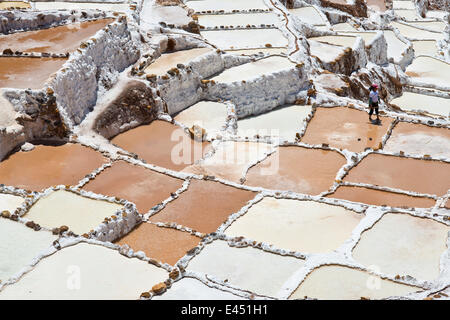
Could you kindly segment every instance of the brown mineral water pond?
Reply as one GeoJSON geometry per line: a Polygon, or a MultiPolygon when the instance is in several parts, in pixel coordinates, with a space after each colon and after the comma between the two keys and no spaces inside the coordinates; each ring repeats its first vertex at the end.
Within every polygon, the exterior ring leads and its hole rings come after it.
{"type": "Polygon", "coordinates": [[[362,152],[366,148],[377,148],[383,137],[387,132],[389,127],[393,120],[392,118],[384,117],[380,117],[382,125],[374,125],[368,121],[368,113],[353,109],[344,107],[336,107],[334,108],[317,108],[313,118],[309,123],[305,134],[301,141],[313,145],[319,145],[323,143],[329,144],[330,146],[355,152],[362,152]]]}
{"type": "Polygon", "coordinates": [[[342,166],[346,163],[346,159],[337,152],[318,149],[311,149],[300,147],[280,147],[277,151],[261,162],[249,170],[246,179],[245,185],[263,187],[269,189],[294,191],[295,192],[316,195],[329,189],[333,184],[337,173],[342,166]]]}
{"type": "Polygon", "coordinates": [[[179,196],[179,198],[171,202],[160,212],[148,219],[153,222],[175,222],[181,225],[186,226],[203,233],[210,233],[216,231],[219,226],[227,220],[228,216],[240,210],[247,202],[255,197],[256,193],[235,188],[217,182],[192,180],[188,189],[179,196]]]}
{"type": "Polygon", "coordinates": [[[168,122],[157,120],[150,124],[141,126],[130,130],[119,135],[112,139],[113,143],[130,152],[136,153],[139,157],[143,159],[148,163],[174,170],[180,170],[200,159],[209,151],[210,145],[208,142],[199,142],[192,139],[179,127],[168,122]]]}
{"type": "Polygon", "coordinates": [[[83,189],[105,195],[126,199],[136,204],[138,211],[143,214],[147,212],[154,206],[166,199],[169,198],[171,193],[182,187],[183,181],[163,174],[158,173],[148,169],[130,164],[123,161],[118,161],[98,175],[95,179],[90,181],[83,189]]]}
{"type": "Polygon", "coordinates": [[[376,154],[369,154],[361,163],[351,170],[344,180],[349,182],[370,184],[400,189],[403,190],[436,195],[444,195],[450,187],[449,181],[450,171],[450,164],[433,160],[425,160],[406,158],[376,154]]]}
{"type": "Polygon", "coordinates": [[[144,222],[127,235],[115,243],[119,245],[127,245],[135,251],[143,251],[147,257],[166,263],[173,265],[191,249],[197,246],[201,240],[201,239],[186,232],[176,230],[171,228],[159,227],[153,224],[144,222]]]}
{"type": "Polygon", "coordinates": [[[366,0],[366,2],[367,6],[368,6],[375,10],[382,11],[384,11],[383,12],[387,10],[385,0],[366,0]]]}
{"type": "Polygon", "coordinates": [[[66,144],[61,146],[50,146],[38,145],[34,150],[27,152],[19,152],[15,153],[0,163],[0,183],[25,189],[30,189],[36,191],[55,185],[75,185],[88,174],[108,161],[101,154],[93,150],[83,146],[75,144],[66,144]]]}
{"type": "Polygon", "coordinates": [[[29,88],[34,89],[38,89],[42,88],[51,75],[60,69],[61,67],[67,60],[66,58],[41,58],[19,57],[0,57],[0,87],[25,89],[29,88]]]}
{"type": "Polygon", "coordinates": [[[342,199],[350,201],[363,203],[371,205],[381,206],[384,205],[394,207],[408,207],[429,208],[434,206],[435,200],[430,198],[418,197],[384,191],[362,187],[350,186],[341,186],[332,194],[326,197],[333,198],[342,199]]]}
{"type": "Polygon", "coordinates": [[[0,35],[0,52],[9,47],[12,51],[33,52],[42,52],[61,53],[72,52],[79,46],[82,41],[86,41],[102,28],[114,21],[114,19],[101,19],[99,20],[75,23],[51,28],[32,31],[19,32],[6,35],[0,35]]]}

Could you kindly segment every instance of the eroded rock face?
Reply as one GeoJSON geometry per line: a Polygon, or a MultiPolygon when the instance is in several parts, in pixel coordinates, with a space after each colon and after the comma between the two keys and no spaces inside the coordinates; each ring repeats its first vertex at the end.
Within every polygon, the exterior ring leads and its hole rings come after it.
{"type": "Polygon", "coordinates": [[[366,4],[364,0],[355,0],[354,4],[351,5],[349,4],[338,3],[337,1],[333,0],[327,1],[329,0],[320,0],[322,6],[334,8],[345,12],[348,13],[353,16],[360,17],[367,17],[367,8],[366,4]]]}
{"type": "Polygon", "coordinates": [[[155,100],[152,91],[145,83],[136,81],[130,81],[115,100],[111,102],[101,114],[97,118],[94,124],[95,130],[106,138],[112,137],[120,133],[122,126],[129,123],[144,124],[149,123],[155,119],[157,111],[155,104],[155,100]]]}

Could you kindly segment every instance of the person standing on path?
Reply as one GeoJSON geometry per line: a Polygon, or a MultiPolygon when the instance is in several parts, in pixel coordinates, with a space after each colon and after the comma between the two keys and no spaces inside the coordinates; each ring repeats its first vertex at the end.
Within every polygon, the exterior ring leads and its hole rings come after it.
{"type": "Polygon", "coordinates": [[[379,111],[378,107],[379,101],[378,86],[377,84],[373,84],[370,88],[369,99],[369,119],[372,123],[372,115],[375,110],[376,117],[377,115],[376,122],[378,123],[380,122],[379,115],[379,111]]]}

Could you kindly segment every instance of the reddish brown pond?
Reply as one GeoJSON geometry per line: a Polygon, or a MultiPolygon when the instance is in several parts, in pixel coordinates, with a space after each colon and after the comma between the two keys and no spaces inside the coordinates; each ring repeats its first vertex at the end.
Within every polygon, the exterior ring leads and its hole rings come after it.
{"type": "Polygon", "coordinates": [[[178,179],[141,167],[130,164],[123,161],[113,163],[112,167],[107,169],[86,185],[84,189],[97,193],[126,199],[135,203],[139,212],[144,213],[148,212],[155,205],[170,197],[170,194],[180,188],[183,184],[183,180],[178,179]]]}
{"type": "Polygon", "coordinates": [[[356,182],[395,188],[422,193],[438,195],[440,196],[446,193],[450,186],[450,164],[437,161],[412,159],[376,154],[371,154],[363,159],[361,163],[351,170],[344,180],[351,182],[356,182]]]}
{"type": "Polygon", "coordinates": [[[150,218],[151,222],[175,222],[178,224],[186,226],[203,233],[210,233],[216,231],[219,226],[227,220],[228,216],[240,210],[247,202],[255,197],[256,193],[235,188],[217,182],[193,180],[186,192],[182,193],[178,199],[168,204],[161,212],[150,218]]]}
{"type": "Polygon", "coordinates": [[[114,19],[102,19],[98,20],[82,22],[44,29],[32,31],[19,32],[6,35],[0,35],[0,52],[9,47],[12,51],[33,52],[38,52],[61,53],[71,52],[78,48],[81,42],[87,40],[91,37],[98,31],[107,25],[114,21],[114,19]]]}
{"type": "Polygon", "coordinates": [[[100,153],[86,147],[75,144],[66,144],[61,146],[48,146],[38,145],[34,150],[27,152],[18,152],[12,155],[8,158],[0,162],[0,184],[3,184],[31,190],[38,191],[51,186],[60,185],[76,185],[86,175],[108,161],[100,153]]]}
{"type": "Polygon", "coordinates": [[[197,246],[201,240],[201,239],[186,232],[176,230],[157,226],[149,223],[143,223],[141,224],[134,230],[117,242],[118,245],[124,245],[126,244],[136,252],[139,251],[143,251],[147,257],[166,263],[173,265],[191,249],[197,246]]]}
{"type": "Polygon", "coordinates": [[[341,186],[332,194],[327,197],[341,199],[373,205],[381,206],[384,205],[394,207],[401,207],[405,206],[408,207],[429,208],[435,205],[435,200],[429,198],[419,197],[415,197],[406,195],[383,191],[361,187],[345,186],[341,186]]]}
{"type": "Polygon", "coordinates": [[[136,153],[137,155],[148,163],[174,170],[181,170],[195,161],[201,159],[206,152],[208,152],[210,143],[204,142],[197,142],[192,139],[179,127],[168,122],[157,120],[150,124],[138,127],[121,134],[112,139],[113,143],[130,152],[136,153]]]}
{"type": "Polygon", "coordinates": [[[13,88],[25,89],[29,88],[34,89],[38,89],[42,88],[51,75],[60,69],[61,67],[67,60],[66,58],[40,58],[18,57],[0,57],[0,88],[4,87],[13,88]]]}
{"type": "Polygon", "coordinates": [[[318,149],[311,149],[300,147],[280,147],[279,150],[263,161],[249,170],[245,184],[252,186],[257,186],[269,189],[294,191],[295,192],[316,195],[327,190],[333,185],[336,175],[339,170],[346,162],[345,158],[337,152],[318,149]]]}
{"type": "Polygon", "coordinates": [[[349,150],[355,152],[361,152],[368,147],[374,148],[378,146],[393,120],[392,118],[385,117],[381,117],[382,125],[373,125],[368,120],[368,113],[350,108],[342,107],[336,107],[334,108],[317,108],[313,118],[309,123],[305,134],[301,141],[313,145],[319,145],[323,143],[327,143],[332,147],[349,150]]]}
{"type": "Polygon", "coordinates": [[[387,9],[386,6],[385,0],[366,0],[367,7],[368,6],[372,8],[372,9],[384,12],[387,9]]]}

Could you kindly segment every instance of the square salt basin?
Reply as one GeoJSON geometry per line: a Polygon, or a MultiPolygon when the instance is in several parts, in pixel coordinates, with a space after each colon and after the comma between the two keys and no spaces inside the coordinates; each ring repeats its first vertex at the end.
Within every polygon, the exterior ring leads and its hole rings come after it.
{"type": "Polygon", "coordinates": [[[199,232],[206,233],[215,232],[221,224],[225,222],[230,215],[237,212],[251,200],[256,196],[255,192],[243,190],[228,186],[218,182],[198,180],[192,180],[187,191],[181,193],[177,199],[167,204],[165,208],[157,214],[150,217],[150,222],[173,222],[190,228],[199,232]]]}
{"type": "Polygon", "coordinates": [[[450,228],[444,224],[435,221],[430,219],[415,217],[405,214],[386,214],[369,230],[365,231],[353,252],[354,259],[366,266],[377,266],[381,272],[392,276],[399,275],[409,275],[420,280],[435,280],[440,274],[440,266],[441,256],[447,249],[446,245],[448,234],[450,228]]]}
{"type": "Polygon", "coordinates": [[[446,117],[450,117],[450,98],[445,98],[429,95],[415,93],[409,92],[403,92],[402,96],[396,98],[390,101],[390,103],[395,105],[405,111],[417,112],[418,111],[424,111],[430,114],[438,115],[446,117]]]}
{"type": "Polygon", "coordinates": [[[69,227],[69,230],[79,235],[86,233],[96,228],[103,222],[105,217],[110,217],[116,214],[124,206],[105,201],[88,198],[63,190],[59,190],[39,199],[23,217],[26,219],[31,220],[49,229],[59,227],[64,225],[69,227]]]}
{"type": "Polygon", "coordinates": [[[273,148],[271,144],[248,142],[241,142],[225,141],[218,146],[214,154],[198,164],[187,167],[183,171],[200,175],[209,175],[239,183],[245,176],[248,167],[260,160],[262,160],[273,148]]]}
{"type": "Polygon", "coordinates": [[[115,243],[121,245],[128,245],[134,252],[141,251],[145,253],[147,257],[166,263],[173,265],[180,259],[190,250],[197,246],[202,239],[189,233],[170,228],[160,227],[153,224],[144,222],[124,237],[115,243]]]}
{"type": "Polygon", "coordinates": [[[142,159],[151,164],[173,170],[179,171],[199,160],[210,150],[210,143],[206,142],[199,142],[191,139],[189,135],[185,133],[183,129],[166,121],[157,120],[147,125],[143,125],[120,134],[113,138],[111,142],[117,145],[125,150],[136,154],[142,159]]]}
{"type": "Polygon", "coordinates": [[[401,207],[416,208],[430,208],[434,206],[436,202],[435,200],[430,198],[410,196],[408,195],[373,189],[363,187],[351,186],[341,186],[332,194],[326,197],[340,199],[372,205],[379,206],[401,207]]]}
{"type": "Polygon", "coordinates": [[[408,154],[418,156],[429,155],[434,158],[450,158],[450,128],[442,128],[432,127],[425,125],[403,122],[399,122],[394,128],[390,137],[385,145],[384,150],[388,152],[396,152],[403,151],[408,154]]]}
{"type": "Polygon", "coordinates": [[[300,147],[279,147],[277,151],[261,162],[254,166],[248,171],[245,184],[254,187],[261,187],[273,190],[283,190],[316,195],[328,190],[334,183],[337,174],[340,168],[346,164],[346,158],[337,152],[318,149],[311,149],[300,147]]]}
{"type": "Polygon", "coordinates": [[[297,8],[293,9],[288,9],[289,12],[293,15],[299,18],[303,23],[307,23],[313,25],[325,25],[326,23],[322,16],[314,7],[310,6],[306,6],[306,7],[297,8]]]}
{"type": "Polygon", "coordinates": [[[241,119],[238,120],[238,127],[237,134],[241,137],[252,137],[256,134],[262,135],[269,135],[273,137],[278,137],[282,140],[291,141],[291,142],[295,141],[296,135],[303,128],[305,119],[310,115],[312,109],[310,105],[300,106],[302,105],[287,105],[262,114],[241,119]]]}
{"type": "Polygon", "coordinates": [[[189,7],[193,9],[197,12],[206,11],[218,11],[222,10],[227,11],[238,10],[261,9],[268,9],[263,0],[231,0],[223,1],[211,0],[207,0],[199,1],[195,0],[193,1],[186,1],[185,4],[189,7]]]}
{"type": "Polygon", "coordinates": [[[44,231],[35,231],[18,222],[2,218],[0,218],[0,282],[5,282],[12,276],[17,274],[25,267],[31,264],[33,260],[40,254],[51,247],[53,242],[57,239],[57,236],[53,236],[50,232],[44,231]]]}
{"type": "Polygon", "coordinates": [[[394,119],[387,117],[380,117],[382,125],[373,125],[368,119],[368,114],[365,112],[345,107],[336,107],[332,108],[317,108],[313,118],[308,124],[305,134],[300,141],[313,145],[320,145],[324,143],[328,144],[332,147],[349,150],[355,152],[361,152],[368,148],[374,149],[378,147],[394,119]]]}
{"type": "Polygon", "coordinates": [[[60,146],[53,146],[37,145],[32,151],[26,152],[20,151],[11,155],[0,163],[0,183],[25,189],[30,189],[34,191],[39,191],[48,187],[58,185],[75,185],[88,174],[94,170],[107,163],[107,159],[102,156],[102,154],[91,149],[80,145],[68,143],[60,146]]]}
{"type": "Polygon", "coordinates": [[[283,70],[294,68],[295,64],[285,57],[275,56],[270,57],[261,59],[257,61],[244,64],[228,69],[227,69],[218,75],[210,79],[218,82],[222,82],[227,83],[237,81],[248,80],[256,78],[262,75],[274,73],[283,70]]]}
{"type": "Polygon", "coordinates": [[[243,27],[254,25],[254,26],[259,27],[262,25],[268,25],[277,24],[279,20],[276,14],[272,13],[234,13],[232,14],[208,15],[198,15],[198,22],[201,26],[213,28],[222,26],[243,27]]]}
{"type": "Polygon", "coordinates": [[[434,86],[432,85],[438,84],[445,87],[450,87],[450,64],[438,59],[426,56],[420,56],[415,59],[406,69],[406,74],[413,79],[426,85],[434,86]]]}
{"type": "Polygon", "coordinates": [[[158,76],[162,76],[169,70],[173,68],[177,67],[177,64],[181,64],[186,65],[191,61],[213,50],[209,48],[194,48],[196,49],[183,50],[170,53],[164,53],[148,66],[143,71],[148,74],[154,74],[158,76]]]}
{"type": "Polygon", "coordinates": [[[21,197],[8,194],[1,194],[0,192],[0,213],[3,211],[8,211],[12,214],[17,208],[23,204],[25,200],[21,197]]]}
{"type": "Polygon", "coordinates": [[[305,297],[323,300],[360,300],[362,297],[372,299],[384,299],[393,296],[403,296],[413,292],[422,291],[422,288],[407,285],[384,279],[366,272],[342,266],[334,265],[330,265],[320,267],[312,271],[300,285],[292,294],[289,299],[304,299],[305,297]],[[373,286],[367,285],[373,283],[373,286]]]}
{"type": "Polygon", "coordinates": [[[450,186],[448,177],[450,176],[450,164],[434,160],[424,160],[377,154],[369,154],[355,167],[350,170],[344,181],[356,183],[363,183],[378,186],[394,188],[407,191],[440,196],[446,194],[450,186]]]}
{"type": "Polygon", "coordinates": [[[2,56],[0,59],[0,88],[35,89],[41,89],[49,78],[53,74],[59,70],[67,60],[67,58],[42,58],[20,57],[12,57],[2,56]]]}
{"type": "Polygon", "coordinates": [[[238,288],[250,291],[257,294],[273,297],[277,297],[283,286],[293,274],[303,267],[304,261],[296,258],[284,256],[266,252],[262,250],[251,247],[240,248],[230,247],[225,241],[217,240],[206,246],[196,257],[191,260],[187,268],[188,271],[203,273],[222,281],[228,280],[227,283],[238,288]]]}
{"type": "Polygon", "coordinates": [[[265,45],[269,45],[272,47],[287,47],[288,41],[280,30],[274,28],[272,29],[266,29],[262,30],[258,29],[214,30],[208,31],[200,31],[201,36],[206,40],[223,50],[238,49],[251,49],[268,47],[265,45]]]}
{"type": "Polygon", "coordinates": [[[164,281],[168,278],[168,273],[163,269],[137,259],[125,257],[115,250],[98,245],[83,243],[61,249],[52,255],[45,258],[36,265],[33,270],[23,276],[21,280],[13,285],[7,286],[0,292],[0,300],[18,299],[23,300],[133,300],[139,299],[140,294],[150,290],[154,285],[164,281]],[[75,280],[79,274],[79,282],[75,280]]]}
{"type": "Polygon", "coordinates": [[[251,207],[247,213],[239,218],[226,229],[225,234],[231,237],[243,236],[248,239],[273,245],[277,248],[307,253],[327,253],[336,249],[351,237],[352,231],[364,216],[339,206],[335,206],[317,202],[280,199],[267,197],[251,207]]]}
{"type": "Polygon", "coordinates": [[[194,125],[197,125],[201,127],[206,130],[207,134],[211,135],[215,135],[219,133],[225,126],[227,117],[227,107],[225,104],[211,101],[201,101],[185,109],[179,113],[174,117],[174,120],[179,122],[186,126],[186,127],[190,128],[194,125]]]}
{"type": "Polygon", "coordinates": [[[169,198],[171,194],[183,186],[183,180],[170,177],[170,176],[155,172],[149,169],[127,163],[123,161],[117,161],[111,167],[106,169],[98,175],[86,185],[82,188],[88,191],[109,196],[122,198],[135,203],[139,212],[143,214],[147,213],[151,208],[169,198]]]}
{"type": "Polygon", "coordinates": [[[184,278],[172,284],[171,288],[167,290],[167,292],[160,296],[154,296],[151,300],[245,300],[240,297],[219,289],[212,288],[204,284],[200,281],[194,278],[184,277],[184,278]]]}
{"type": "Polygon", "coordinates": [[[100,19],[98,20],[74,23],[50,28],[31,31],[19,32],[6,35],[0,35],[0,52],[9,47],[12,51],[32,52],[41,52],[62,53],[71,52],[78,48],[81,42],[87,40],[107,25],[113,22],[115,19],[100,19]]]}

